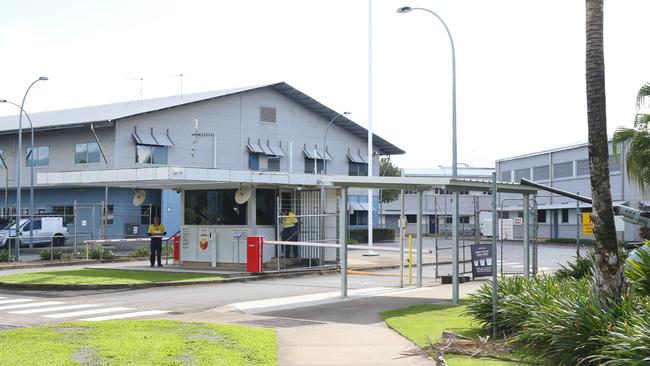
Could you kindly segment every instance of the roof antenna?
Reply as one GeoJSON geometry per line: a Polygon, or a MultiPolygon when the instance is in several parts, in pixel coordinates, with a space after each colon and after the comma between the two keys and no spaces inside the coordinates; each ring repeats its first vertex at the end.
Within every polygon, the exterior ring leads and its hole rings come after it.
{"type": "Polygon", "coordinates": [[[184,74],[183,73],[179,73],[181,74],[175,75],[179,78],[180,84],[180,99],[183,99],[183,78],[184,74]]]}
{"type": "Polygon", "coordinates": [[[140,88],[139,92],[130,100],[132,101],[137,97],[139,96],[139,104],[143,104],[143,77],[138,77],[140,78],[129,78],[126,80],[139,80],[140,82],[140,88]]]}

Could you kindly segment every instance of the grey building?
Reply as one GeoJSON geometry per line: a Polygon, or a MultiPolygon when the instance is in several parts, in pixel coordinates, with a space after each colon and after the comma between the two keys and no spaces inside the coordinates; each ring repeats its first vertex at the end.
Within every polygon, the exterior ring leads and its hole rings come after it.
{"type": "MultiPolygon", "coordinates": [[[[517,182],[522,178],[532,180],[538,183],[586,196],[591,196],[591,192],[587,143],[574,145],[497,160],[496,167],[500,181],[517,182]]],[[[540,191],[533,201],[537,208],[538,236],[542,238],[575,238],[577,234],[576,225],[582,213],[591,211],[591,205],[582,203],[577,207],[576,201],[559,195],[540,191]]],[[[610,156],[609,161],[611,190],[613,202],[639,209],[648,209],[648,197],[638,187],[631,183],[626,172],[624,158],[614,157],[611,140],[609,144],[610,156]]],[[[504,195],[500,199],[500,206],[503,206],[504,215],[521,215],[521,201],[504,195]]],[[[618,222],[619,239],[630,240],[637,240],[639,226],[618,222]]],[[[592,238],[592,235],[584,235],[581,230],[580,235],[584,238],[592,238]]]]}
{"type": "MultiPolygon", "coordinates": [[[[48,112],[35,113],[30,116],[35,130],[35,143],[33,159],[25,160],[29,145],[29,125],[24,119],[23,158],[21,174],[23,214],[28,214],[30,169],[32,163],[37,173],[70,172],[82,176],[108,170],[164,166],[232,170],[314,174],[322,174],[325,159],[327,163],[327,174],[360,174],[367,170],[367,130],[343,115],[337,117],[329,131],[326,146],[322,146],[326,125],[339,114],[284,82],[265,85],[48,112]]],[[[138,188],[61,187],[51,183],[36,182],[34,213],[76,214],[77,225],[90,236],[120,237],[145,234],[150,216],[160,215],[170,234],[180,230],[181,197],[175,189],[147,190],[145,199],[139,207],[133,206],[133,198],[138,188]],[[99,202],[107,201],[106,215],[97,209],[99,202]]],[[[0,117],[0,151],[8,166],[3,172],[5,176],[5,199],[0,198],[1,214],[8,215],[15,213],[15,166],[18,116],[0,117]]],[[[380,155],[403,154],[403,150],[374,134],[373,158],[375,175],[380,155]]],[[[367,202],[366,191],[351,192],[350,202],[367,202]]],[[[286,192],[286,200],[292,200],[292,192],[286,192]]],[[[222,193],[205,192],[213,198],[222,193]]],[[[273,200],[279,192],[272,193],[273,200]]]]}

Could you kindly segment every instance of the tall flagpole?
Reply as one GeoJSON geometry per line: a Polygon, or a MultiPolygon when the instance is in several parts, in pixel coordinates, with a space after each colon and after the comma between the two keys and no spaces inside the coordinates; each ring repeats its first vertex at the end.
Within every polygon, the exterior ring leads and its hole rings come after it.
{"type": "MultiPolygon", "coordinates": [[[[372,23],[372,0],[368,0],[368,176],[373,176],[373,144],[372,121],[373,112],[372,103],[372,23]]],[[[371,248],[373,245],[373,221],[374,217],[373,212],[373,190],[368,188],[368,244],[371,248]]],[[[377,253],[371,250],[370,250],[363,255],[377,255],[377,253]]]]}

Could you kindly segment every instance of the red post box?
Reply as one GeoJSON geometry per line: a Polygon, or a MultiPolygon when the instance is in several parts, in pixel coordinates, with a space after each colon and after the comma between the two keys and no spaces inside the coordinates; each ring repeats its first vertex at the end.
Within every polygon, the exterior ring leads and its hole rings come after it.
{"type": "Polygon", "coordinates": [[[259,273],[263,272],[263,237],[259,235],[249,235],[247,238],[247,272],[254,273],[259,273]]]}
{"type": "Polygon", "coordinates": [[[180,235],[175,235],[173,238],[173,259],[175,263],[179,263],[180,261],[180,235]]]}

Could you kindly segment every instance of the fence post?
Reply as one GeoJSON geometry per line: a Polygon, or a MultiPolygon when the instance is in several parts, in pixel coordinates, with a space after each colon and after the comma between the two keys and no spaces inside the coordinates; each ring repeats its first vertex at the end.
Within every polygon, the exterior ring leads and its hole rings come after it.
{"type": "Polygon", "coordinates": [[[524,238],[523,242],[524,250],[524,277],[529,279],[530,273],[530,259],[529,226],[530,222],[529,211],[529,197],[528,193],[523,195],[523,200],[524,238]]]}
{"type": "Polygon", "coordinates": [[[77,202],[78,201],[74,200],[73,205],[73,228],[74,232],[73,241],[73,256],[76,257],[77,253],[77,214],[78,210],[77,206],[77,202]]]}

